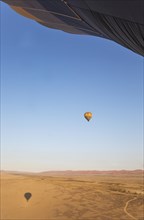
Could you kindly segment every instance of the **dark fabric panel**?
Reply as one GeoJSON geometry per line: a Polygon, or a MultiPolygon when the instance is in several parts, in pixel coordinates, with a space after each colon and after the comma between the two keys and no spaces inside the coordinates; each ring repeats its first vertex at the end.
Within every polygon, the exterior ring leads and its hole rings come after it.
{"type": "Polygon", "coordinates": [[[95,17],[91,11],[89,10],[84,10],[84,9],[82,10],[78,8],[77,9],[73,8],[78,15],[79,13],[80,18],[86,23],[90,26],[93,31],[93,35],[96,36],[97,36],[98,33],[98,36],[103,37],[109,39],[110,39],[106,33],[104,31],[102,27],[103,26],[99,26],[96,24],[96,20],[95,17]]]}
{"type": "Polygon", "coordinates": [[[134,22],[141,24],[144,24],[144,0],[67,0],[67,1],[72,7],[77,8],[85,9],[100,13],[107,15],[113,16],[119,18],[134,22]]]}
{"type": "Polygon", "coordinates": [[[144,30],[141,25],[136,25],[135,23],[127,22],[123,22],[122,20],[111,17],[100,15],[96,15],[99,25],[99,26],[103,25],[103,31],[108,35],[110,39],[130,49],[136,53],[138,53],[144,56],[144,43],[143,38],[144,34],[144,30]],[[99,21],[98,19],[99,16],[99,21]]]}
{"type": "Polygon", "coordinates": [[[65,4],[60,0],[37,0],[46,10],[62,14],[71,16],[72,17],[76,17],[74,13],[65,5],[67,4],[65,4]]]}
{"type": "MultiPolygon", "coordinates": [[[[88,24],[81,20],[70,18],[72,17],[66,17],[61,15],[55,14],[51,19],[50,17],[50,13],[44,11],[40,11],[28,9],[26,9],[27,12],[43,21],[45,24],[48,23],[53,22],[54,27],[56,22],[58,24],[66,24],[67,26],[68,28],[68,26],[72,26],[76,29],[78,28],[82,29],[86,31],[93,31],[93,30],[88,24]]],[[[67,30],[65,27],[65,31],[67,31],[67,30]]]]}
{"type": "Polygon", "coordinates": [[[87,23],[82,20],[75,19],[67,17],[59,16],[61,15],[56,15],[57,19],[58,18],[64,23],[68,25],[73,26],[76,28],[79,28],[84,29],[89,31],[93,31],[93,30],[87,23]]]}
{"type": "Polygon", "coordinates": [[[68,26],[64,24],[59,24],[61,25],[57,24],[45,23],[37,22],[44,26],[50,28],[60,30],[65,32],[65,29],[68,30],[66,32],[72,34],[87,35],[85,34],[90,35],[89,31],[84,31],[80,29],[76,29],[76,28],[72,26],[68,26]]]}

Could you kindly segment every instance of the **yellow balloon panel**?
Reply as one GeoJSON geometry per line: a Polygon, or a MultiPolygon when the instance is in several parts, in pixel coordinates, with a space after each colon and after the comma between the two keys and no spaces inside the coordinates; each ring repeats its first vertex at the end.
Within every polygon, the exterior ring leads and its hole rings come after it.
{"type": "Polygon", "coordinates": [[[84,116],[88,122],[92,117],[92,113],[90,112],[86,112],[84,115],[84,116]]]}

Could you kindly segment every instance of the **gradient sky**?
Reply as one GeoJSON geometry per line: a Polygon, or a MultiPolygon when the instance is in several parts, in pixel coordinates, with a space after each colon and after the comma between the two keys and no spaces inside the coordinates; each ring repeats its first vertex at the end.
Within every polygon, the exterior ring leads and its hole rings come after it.
{"type": "Polygon", "coordinates": [[[2,120],[1,125],[1,150],[2,156],[1,165],[1,169],[25,171],[68,170],[98,170],[121,169],[143,169],[143,126],[142,122],[143,112],[143,57],[111,41],[96,37],[74,35],[47,28],[33,21],[21,16],[12,10],[5,4],[1,3],[1,32],[1,84],[2,88],[1,103],[1,116],[2,120]],[[91,121],[87,122],[83,116],[86,111],[92,111],[93,117],[91,121]]]}

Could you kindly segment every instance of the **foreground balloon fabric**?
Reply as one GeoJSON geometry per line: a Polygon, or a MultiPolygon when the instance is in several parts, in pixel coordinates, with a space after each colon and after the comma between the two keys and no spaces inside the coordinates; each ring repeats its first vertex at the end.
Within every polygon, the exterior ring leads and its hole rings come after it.
{"type": "Polygon", "coordinates": [[[84,116],[88,122],[92,117],[92,113],[90,112],[86,112],[84,115],[84,116]]]}
{"type": "Polygon", "coordinates": [[[24,195],[24,197],[25,197],[27,201],[32,197],[32,194],[30,192],[26,192],[24,195]]]}
{"type": "Polygon", "coordinates": [[[139,54],[144,56],[144,0],[80,0],[1,0],[8,4],[16,11],[22,15],[34,20],[47,27],[52,28],[63,30],[63,31],[75,34],[83,34],[96,36],[112,40],[125,47],[139,54]]]}

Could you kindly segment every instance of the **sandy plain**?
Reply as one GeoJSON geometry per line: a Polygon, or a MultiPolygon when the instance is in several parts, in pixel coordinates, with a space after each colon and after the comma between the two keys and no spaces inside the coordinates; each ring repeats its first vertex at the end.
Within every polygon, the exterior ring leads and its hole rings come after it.
{"type": "Polygon", "coordinates": [[[104,174],[100,175],[94,174],[51,174],[53,173],[45,174],[34,174],[1,172],[1,220],[80,220],[129,220],[133,219],[140,220],[144,220],[144,182],[143,175],[129,174],[104,174]],[[31,192],[32,196],[28,202],[23,195],[27,192],[31,192]]]}

